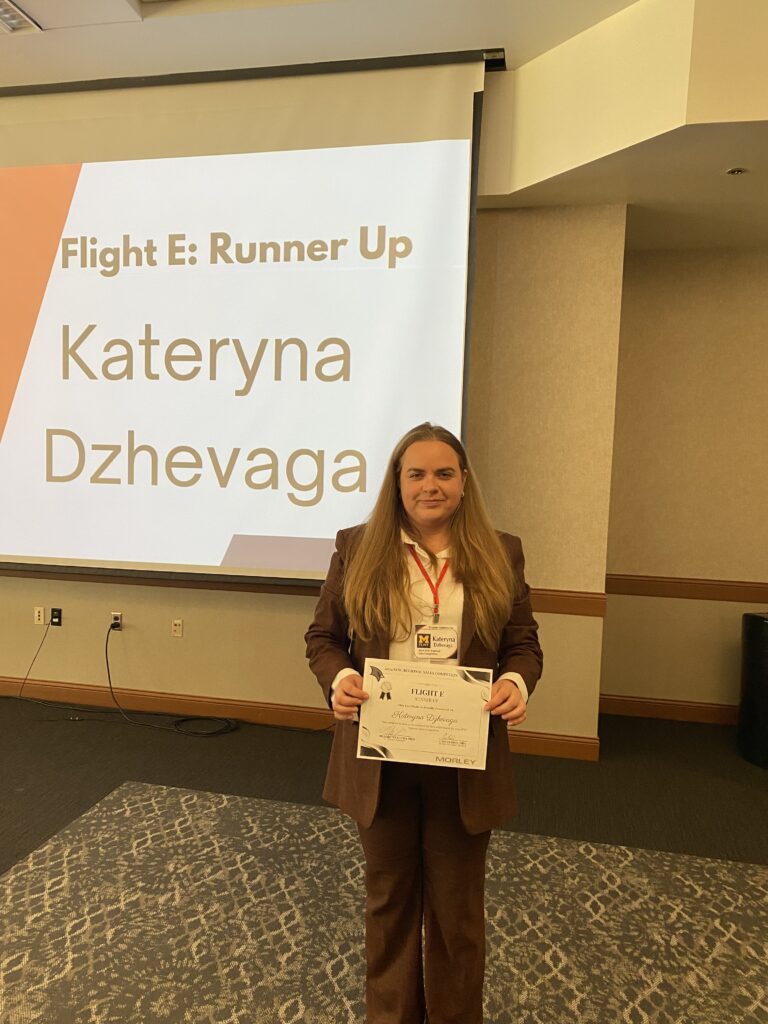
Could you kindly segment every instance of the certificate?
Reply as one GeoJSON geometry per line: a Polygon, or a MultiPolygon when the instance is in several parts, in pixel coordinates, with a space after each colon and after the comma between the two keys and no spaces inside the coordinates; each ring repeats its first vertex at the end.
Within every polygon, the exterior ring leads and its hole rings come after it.
{"type": "Polygon", "coordinates": [[[361,705],[357,757],[365,759],[382,760],[485,770],[490,713],[483,709],[491,694],[492,670],[447,664],[408,662],[369,658],[365,660],[363,686],[370,698],[361,705]]]}

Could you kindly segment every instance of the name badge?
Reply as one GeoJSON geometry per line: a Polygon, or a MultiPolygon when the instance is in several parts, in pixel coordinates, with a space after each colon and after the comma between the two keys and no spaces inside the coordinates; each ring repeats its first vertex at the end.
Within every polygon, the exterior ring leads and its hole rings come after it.
{"type": "Polygon", "coordinates": [[[416,626],[414,632],[414,657],[419,660],[458,658],[458,631],[456,626],[425,624],[416,626]]]}

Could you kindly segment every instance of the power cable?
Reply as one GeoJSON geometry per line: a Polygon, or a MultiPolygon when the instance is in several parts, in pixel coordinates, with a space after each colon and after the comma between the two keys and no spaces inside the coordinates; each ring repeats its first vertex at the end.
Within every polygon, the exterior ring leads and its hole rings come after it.
{"type": "Polygon", "coordinates": [[[107,631],[105,643],[105,660],[110,694],[115,705],[124,719],[131,724],[163,731],[172,731],[183,735],[204,738],[223,735],[236,730],[239,726],[235,719],[204,716],[177,718],[171,726],[158,725],[153,723],[136,721],[130,718],[119,703],[114,692],[109,661],[109,639],[111,634],[117,627],[117,623],[110,623],[107,631]],[[218,728],[198,730],[189,728],[182,728],[183,723],[197,722],[220,723],[218,728]]]}
{"type": "MultiPolygon", "coordinates": [[[[123,719],[131,725],[168,731],[191,737],[204,738],[223,735],[239,728],[239,723],[235,719],[203,716],[177,718],[170,726],[140,721],[129,717],[117,699],[113,688],[109,658],[109,635],[117,625],[110,623],[105,640],[105,658],[109,690],[115,709],[86,707],[59,702],[52,702],[23,696],[23,691],[46,639],[51,625],[48,620],[45,632],[25,675],[18,692],[13,699],[60,710],[65,709],[81,714],[96,715],[121,715],[123,719]],[[217,728],[194,729],[188,727],[188,723],[219,723],[217,728]]],[[[90,718],[91,721],[107,721],[102,718],[90,718]]],[[[60,721],[60,719],[48,719],[44,721],[60,721]]],[[[140,712],[140,714],[154,714],[151,712],[140,712]]],[[[68,721],[79,721],[71,717],[68,721]]]]}

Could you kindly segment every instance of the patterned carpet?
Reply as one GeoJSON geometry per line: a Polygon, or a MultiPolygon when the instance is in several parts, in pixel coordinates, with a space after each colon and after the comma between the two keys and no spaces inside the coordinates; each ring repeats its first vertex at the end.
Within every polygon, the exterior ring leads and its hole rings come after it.
{"type": "MultiPolygon", "coordinates": [[[[354,826],[335,810],[127,782],[0,879],[0,1022],[10,1024],[356,1024],[363,1021],[362,864],[354,826]]],[[[495,833],[489,854],[486,1021],[504,1024],[768,1024],[768,868],[757,866],[513,833],[495,833]]]]}

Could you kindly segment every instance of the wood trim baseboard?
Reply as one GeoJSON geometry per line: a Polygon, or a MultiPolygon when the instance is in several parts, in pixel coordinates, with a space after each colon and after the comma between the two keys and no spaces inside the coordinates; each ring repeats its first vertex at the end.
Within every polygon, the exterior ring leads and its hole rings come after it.
{"type": "MultiPolygon", "coordinates": [[[[535,612],[596,617],[605,617],[607,595],[640,596],[768,604],[768,583],[616,574],[607,574],[605,593],[538,588],[531,588],[532,605],[535,612]]],[[[183,589],[202,589],[307,596],[319,596],[321,581],[293,583],[289,580],[278,583],[245,580],[241,577],[230,579],[225,575],[218,579],[207,577],[198,579],[109,573],[65,570],[58,571],[51,567],[37,568],[30,566],[0,567],[0,577],[57,580],[63,582],[101,583],[183,589]]]]}
{"type": "MultiPolygon", "coordinates": [[[[145,712],[183,717],[190,716],[234,718],[245,722],[321,731],[332,728],[334,720],[331,711],[320,708],[167,693],[114,687],[114,691],[121,706],[127,711],[145,712]]],[[[100,709],[115,708],[108,687],[44,680],[28,680],[23,689],[23,696],[57,703],[81,705],[100,709]]],[[[0,696],[18,696],[22,680],[0,676],[0,696]]]]}
{"type": "Polygon", "coordinates": [[[509,742],[510,750],[515,753],[591,761],[599,761],[600,737],[586,737],[551,734],[515,729],[509,729],[509,742]]]}
{"type": "Polygon", "coordinates": [[[606,593],[611,595],[642,596],[702,600],[729,601],[744,603],[768,603],[768,583],[650,576],[614,574],[607,574],[606,579],[606,593]]]}
{"type": "Polygon", "coordinates": [[[653,699],[604,694],[600,696],[599,707],[600,713],[606,714],[642,717],[709,724],[736,725],[738,718],[738,706],[659,699],[653,699]]]}
{"type": "MultiPolygon", "coordinates": [[[[120,705],[127,711],[142,712],[179,716],[231,718],[250,723],[317,731],[332,731],[335,724],[331,711],[321,708],[188,695],[168,694],[153,691],[114,689],[120,705]]],[[[599,739],[517,731],[509,729],[510,750],[519,753],[597,761],[599,753],[599,739]]],[[[27,680],[21,695],[35,699],[100,709],[115,707],[107,687],[42,680],[27,680]]],[[[21,688],[22,679],[0,676],[0,697],[17,697],[21,688]]]]}
{"type": "Polygon", "coordinates": [[[531,601],[533,610],[538,613],[548,613],[595,617],[605,617],[607,600],[605,593],[567,591],[563,590],[541,589],[531,589],[531,601]]]}

